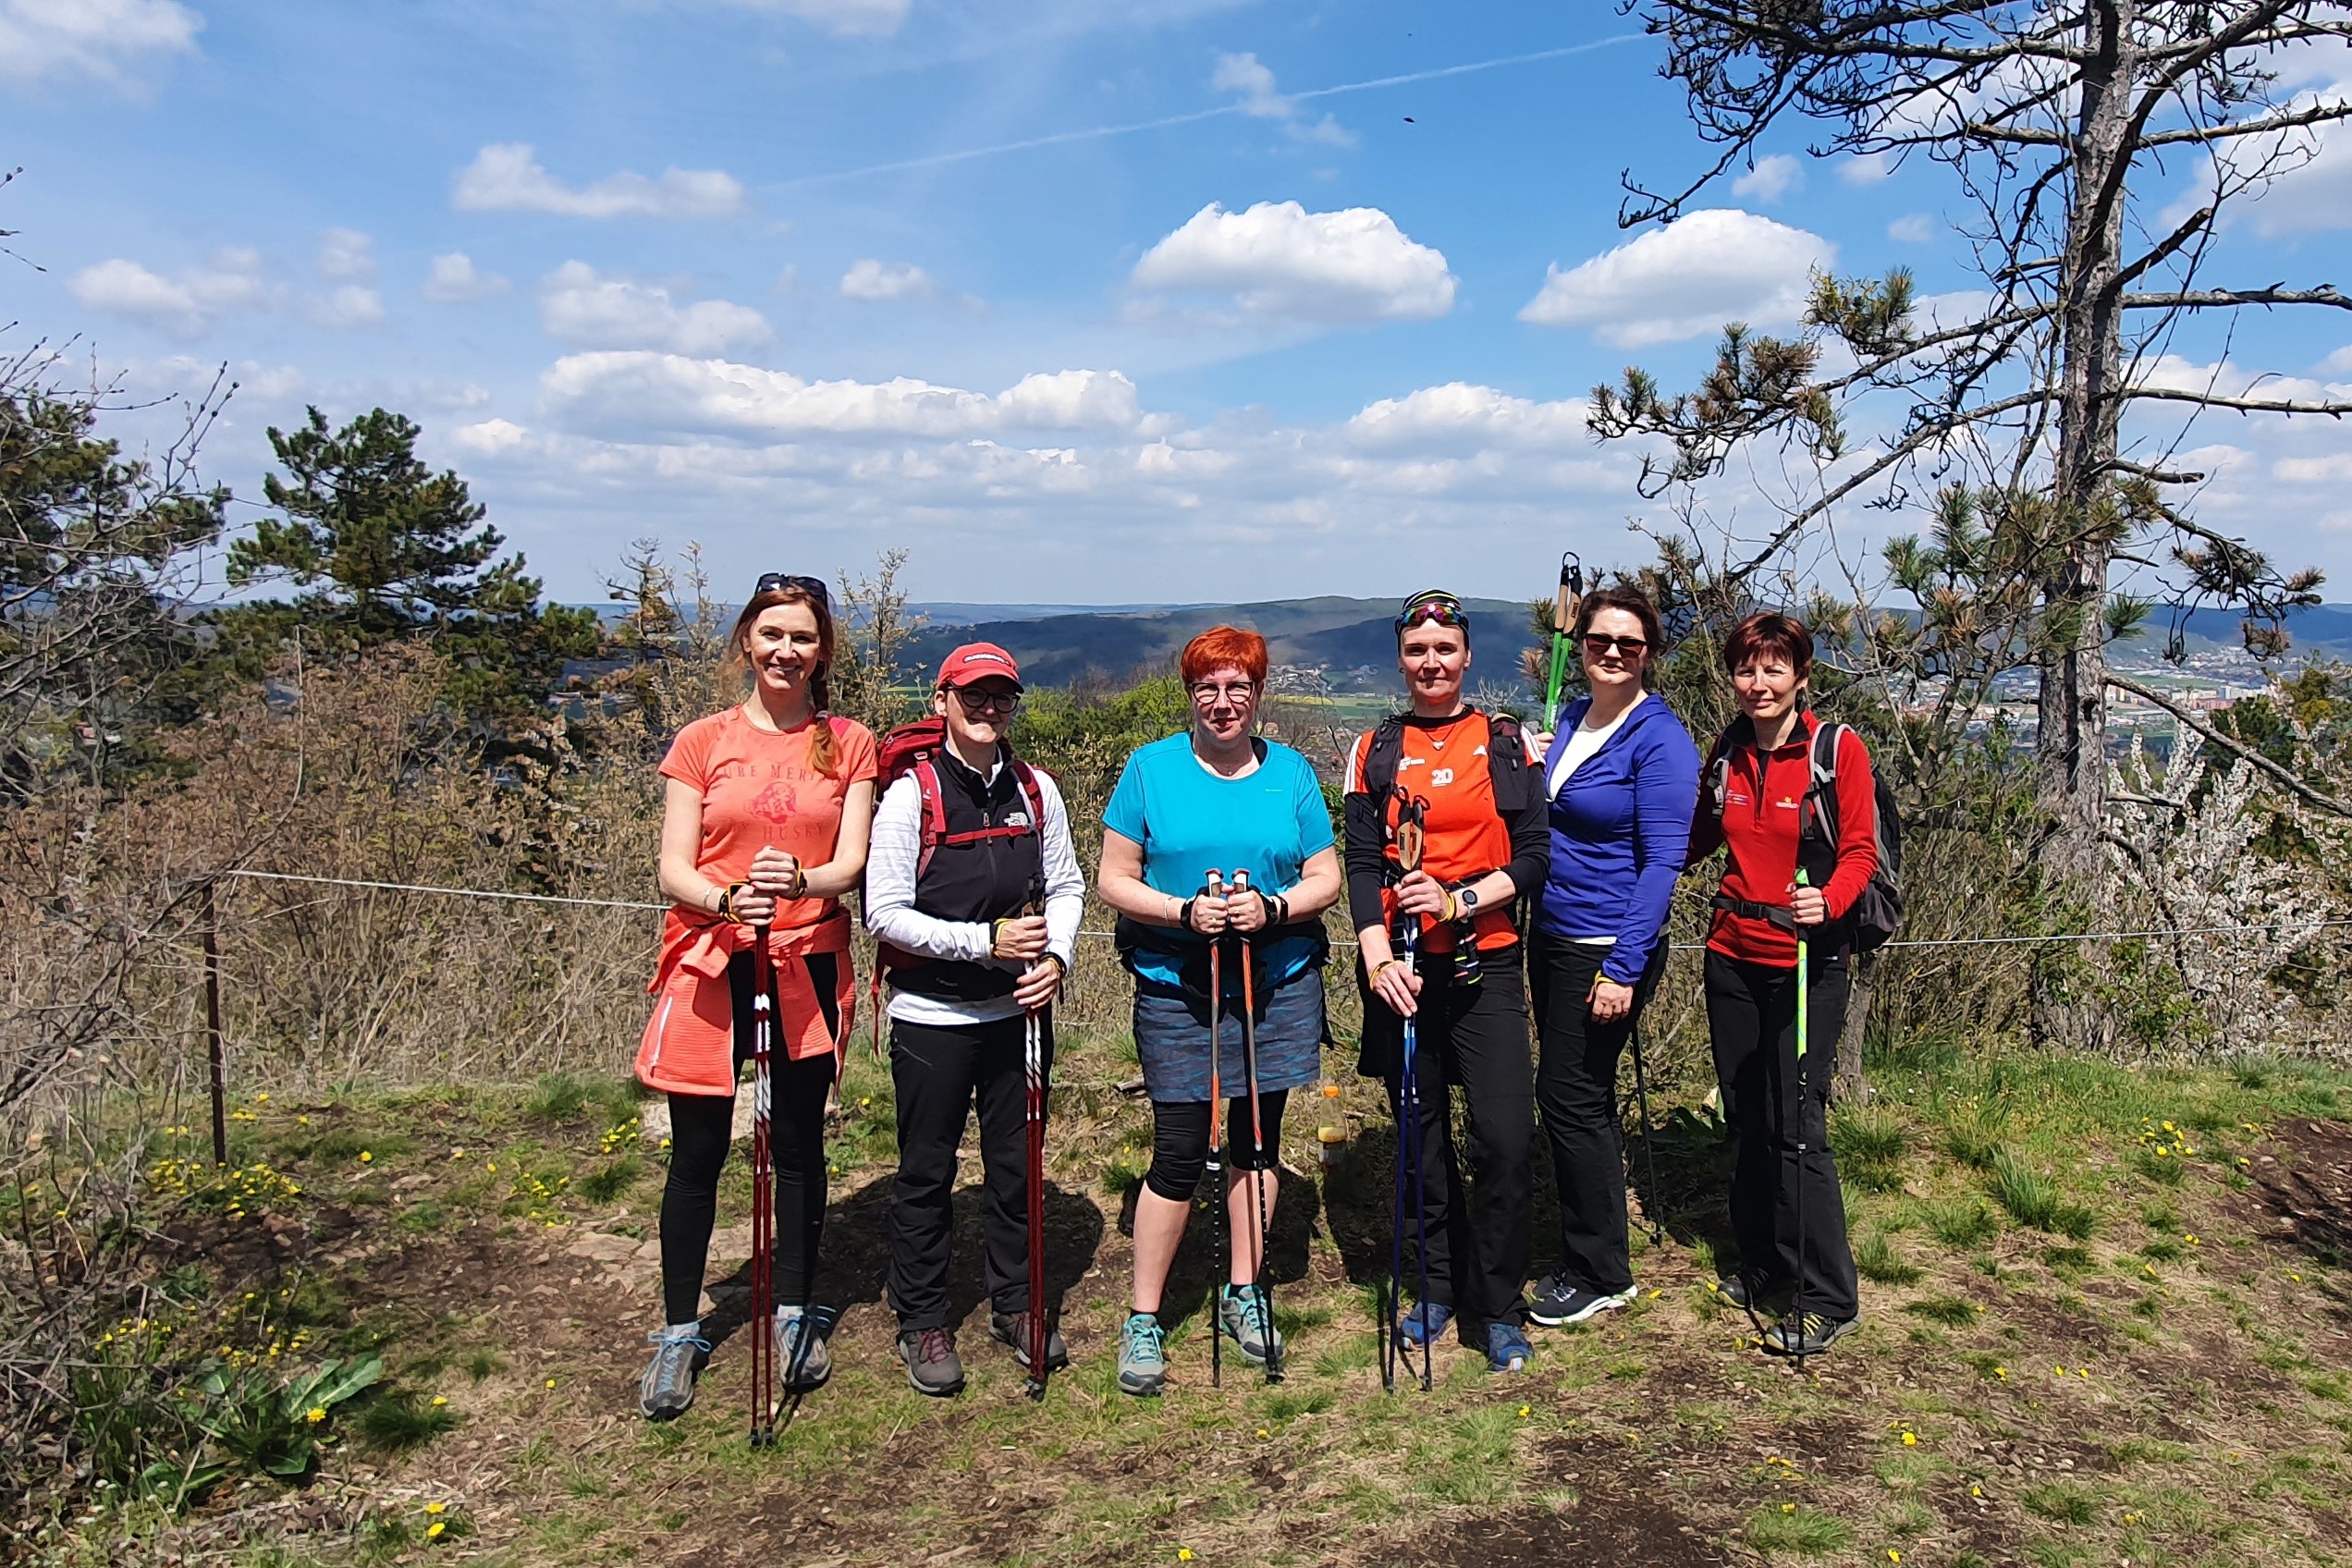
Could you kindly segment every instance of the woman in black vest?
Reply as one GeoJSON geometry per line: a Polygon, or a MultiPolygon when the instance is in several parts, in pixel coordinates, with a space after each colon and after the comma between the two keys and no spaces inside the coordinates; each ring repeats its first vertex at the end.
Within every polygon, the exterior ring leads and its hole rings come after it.
{"type": "MultiPolygon", "coordinates": [[[[889,785],[876,814],[866,876],[865,921],[885,950],[900,1164],[892,1189],[889,1301],[900,1320],[899,1350],[915,1390],[940,1398],[960,1392],[965,1378],[949,1320],[950,1200],[956,1179],[956,1152],[976,1096],[985,1184],[985,1278],[991,1302],[990,1333],[1027,1366],[1028,1314],[1049,1306],[1028,1299],[1024,1013],[1036,1009],[1047,1068],[1051,1058],[1050,1002],[1070,964],[1085,888],[1060,794],[1049,776],[1014,761],[1004,738],[1023,689],[1012,656],[992,643],[957,648],[943,664],[933,700],[947,736],[942,752],[889,785]]],[[[1067,1364],[1061,1337],[1048,1329],[1047,1370],[1067,1364]]]]}

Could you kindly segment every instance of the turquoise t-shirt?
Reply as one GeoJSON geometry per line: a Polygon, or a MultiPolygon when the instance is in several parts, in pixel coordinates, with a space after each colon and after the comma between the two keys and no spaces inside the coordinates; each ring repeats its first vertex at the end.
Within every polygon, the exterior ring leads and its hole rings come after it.
{"type": "MultiPolygon", "coordinates": [[[[1143,846],[1144,879],[1154,889],[1182,899],[1198,893],[1213,867],[1230,883],[1236,870],[1247,870],[1251,885],[1278,895],[1298,883],[1305,861],[1335,842],[1320,784],[1305,758],[1292,748],[1264,741],[1259,766],[1238,779],[1221,778],[1198,762],[1187,732],[1140,748],[1131,754],[1104,812],[1104,826],[1143,846]]],[[[1137,973],[1146,978],[1177,986],[1184,961],[1202,952],[1207,939],[1175,928],[1130,923],[1141,944],[1133,956],[1137,973]]],[[[1262,956],[1268,986],[1287,981],[1315,962],[1322,947],[1313,937],[1284,937],[1267,945],[1262,956]]],[[[1227,987],[1239,992],[1238,976],[1227,987]]]]}

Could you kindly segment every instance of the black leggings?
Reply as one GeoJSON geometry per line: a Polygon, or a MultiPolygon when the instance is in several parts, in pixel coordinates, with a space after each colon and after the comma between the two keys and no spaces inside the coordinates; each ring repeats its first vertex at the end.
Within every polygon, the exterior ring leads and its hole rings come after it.
{"type": "MultiPolygon", "coordinates": [[[[825,1107],[836,1074],[835,1054],[792,1060],[772,1053],[770,1139],[777,1222],[774,1297],[780,1305],[809,1302],[827,1196],[824,1138],[825,1107]]],[[[671,1094],[671,1159],[659,1218],[666,1322],[682,1324],[698,1320],[703,1285],[716,1215],[717,1185],[730,1145],[734,1096],[671,1094]]],[[[750,1057],[753,991],[749,953],[738,952],[729,966],[737,1068],[750,1057]]],[[[835,998],[838,954],[803,956],[830,1034],[838,1040],[840,1023],[835,998]]],[[[782,1012],[772,998],[773,1017],[782,1012]]]]}
{"type": "MultiPolygon", "coordinates": [[[[1211,1101],[1154,1103],[1153,1160],[1145,1181],[1152,1193],[1179,1204],[1192,1200],[1205,1170],[1208,1150],[1211,1101]]],[[[1258,1099],[1267,1136],[1263,1147],[1253,1137],[1247,1096],[1228,1101],[1226,1120],[1226,1165],[1232,1170],[1271,1170],[1277,1163],[1287,1091],[1261,1091],[1258,1099]]]]}

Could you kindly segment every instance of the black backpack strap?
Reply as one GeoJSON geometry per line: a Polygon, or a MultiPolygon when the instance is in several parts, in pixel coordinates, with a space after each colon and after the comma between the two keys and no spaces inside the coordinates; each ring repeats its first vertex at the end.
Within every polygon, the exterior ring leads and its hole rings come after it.
{"type": "Polygon", "coordinates": [[[1522,725],[1515,717],[1504,713],[1488,717],[1489,736],[1487,750],[1491,792],[1499,814],[1507,825],[1517,811],[1525,809],[1531,800],[1528,792],[1535,770],[1529,761],[1522,725]]]}
{"type": "Polygon", "coordinates": [[[1361,781],[1365,791],[1386,808],[1385,803],[1393,792],[1403,751],[1403,724],[1401,718],[1391,717],[1382,720],[1373,732],[1366,756],[1361,781]]]}

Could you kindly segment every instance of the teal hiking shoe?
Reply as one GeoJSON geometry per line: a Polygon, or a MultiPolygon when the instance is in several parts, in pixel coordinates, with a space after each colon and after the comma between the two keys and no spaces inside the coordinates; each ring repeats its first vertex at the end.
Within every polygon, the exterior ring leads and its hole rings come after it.
{"type": "Polygon", "coordinates": [[[1493,1322],[1488,1327],[1487,1348],[1489,1373],[1516,1373],[1524,1370],[1532,1356],[1532,1348],[1525,1335],[1515,1323],[1493,1322]]]}
{"type": "Polygon", "coordinates": [[[1219,1330],[1233,1339],[1246,1363],[1264,1366],[1271,1357],[1278,1365],[1282,1353],[1282,1341],[1271,1319],[1270,1292],[1257,1285],[1235,1287],[1229,1284],[1220,1291],[1218,1312],[1219,1330]]]}
{"type": "Polygon", "coordinates": [[[1117,1383],[1122,1391],[1136,1397],[1157,1397],[1161,1393],[1165,1378],[1164,1333],[1155,1314],[1132,1313],[1122,1328],[1117,1383]]]}
{"type": "Polygon", "coordinates": [[[1404,1341],[1423,1350],[1442,1337],[1454,1315],[1454,1309],[1445,1303],[1420,1302],[1399,1320],[1398,1331],[1404,1341]]]}

